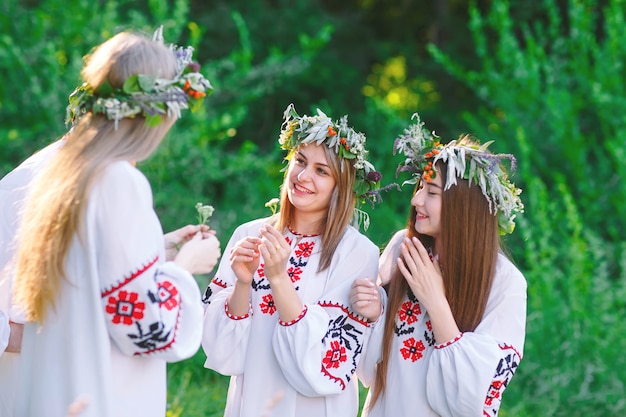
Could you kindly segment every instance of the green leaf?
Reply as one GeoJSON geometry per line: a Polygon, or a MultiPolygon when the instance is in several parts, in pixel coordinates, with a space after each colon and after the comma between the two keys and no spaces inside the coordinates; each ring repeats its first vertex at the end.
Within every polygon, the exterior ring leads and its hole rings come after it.
{"type": "Polygon", "coordinates": [[[155,85],[156,77],[152,75],[141,74],[137,76],[138,84],[139,87],[141,91],[148,92],[153,90],[155,85]]]}
{"type": "Polygon", "coordinates": [[[162,116],[158,114],[154,114],[156,115],[147,115],[145,116],[146,120],[146,124],[151,127],[156,127],[162,120],[162,116]]]}
{"type": "Polygon", "coordinates": [[[140,84],[139,85],[138,75],[135,75],[128,77],[124,83],[123,88],[122,87],[123,92],[129,94],[133,92],[141,91],[140,84]]]}

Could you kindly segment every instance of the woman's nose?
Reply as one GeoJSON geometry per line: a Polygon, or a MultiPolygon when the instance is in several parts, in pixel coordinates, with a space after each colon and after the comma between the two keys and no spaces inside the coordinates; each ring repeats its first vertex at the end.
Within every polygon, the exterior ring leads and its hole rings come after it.
{"type": "Polygon", "coordinates": [[[415,193],[410,202],[412,206],[417,207],[422,205],[422,197],[421,199],[422,191],[421,189],[415,193]]]}
{"type": "Polygon", "coordinates": [[[298,173],[297,177],[299,181],[305,181],[309,179],[310,177],[309,172],[308,174],[308,169],[309,168],[305,167],[298,173]]]}

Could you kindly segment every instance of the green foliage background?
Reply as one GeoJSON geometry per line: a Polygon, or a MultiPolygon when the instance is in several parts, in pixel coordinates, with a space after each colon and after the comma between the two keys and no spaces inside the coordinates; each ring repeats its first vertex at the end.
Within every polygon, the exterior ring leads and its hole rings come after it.
{"type": "MultiPolygon", "coordinates": [[[[235,225],[270,213],[263,203],[278,194],[283,156],[276,143],[284,109],[292,101],[300,113],[311,113],[318,106],[335,119],[349,113],[350,124],[367,135],[372,157],[387,182],[394,181],[398,158],[391,154],[391,145],[415,111],[445,140],[469,131],[485,141],[495,139],[494,150],[518,156],[517,184],[522,187],[526,211],[519,219],[517,231],[504,242],[528,281],[528,322],[524,360],[506,392],[500,416],[622,416],[626,411],[626,316],[626,204],[626,122],[624,0],[450,1],[353,0],[342,2],[325,1],[75,0],[70,6],[59,0],[4,0],[0,12],[0,177],[30,154],[65,133],[64,119],[67,96],[77,84],[83,54],[119,30],[136,29],[150,33],[162,23],[167,41],[194,45],[203,72],[215,85],[215,94],[206,100],[205,111],[186,116],[175,125],[156,155],[140,167],[152,182],[156,208],[167,231],[195,220],[194,205],[198,200],[217,208],[211,222],[224,247],[235,225]]],[[[228,379],[203,368],[203,352],[169,367],[169,416],[220,416],[223,409],[228,379]]],[[[385,194],[383,204],[370,211],[372,225],[366,234],[382,248],[392,233],[405,224],[411,190],[385,194]]],[[[199,276],[199,285],[205,287],[210,276],[199,276]]]]}

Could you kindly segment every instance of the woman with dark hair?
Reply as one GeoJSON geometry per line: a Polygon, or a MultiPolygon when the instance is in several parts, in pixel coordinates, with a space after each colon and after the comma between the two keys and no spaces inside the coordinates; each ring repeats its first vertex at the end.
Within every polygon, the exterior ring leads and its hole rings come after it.
{"type": "Polygon", "coordinates": [[[193,49],[165,46],[159,29],[153,39],[129,32],[119,33],[94,49],[87,57],[81,74],[84,82],[70,97],[67,120],[73,124],[61,145],[32,180],[18,231],[13,298],[27,320],[23,332],[18,397],[15,415],[22,417],[62,417],[81,407],[80,417],[164,416],[166,407],[166,362],[182,360],[193,355],[200,346],[202,310],[199,289],[191,273],[209,273],[220,256],[219,241],[205,229],[197,227],[191,238],[182,228],[175,236],[181,245],[178,253],[168,259],[161,225],[153,208],[151,188],[146,178],[134,165],[154,152],[183,109],[198,103],[211,87],[201,74],[188,69],[193,49]]]}
{"type": "Polygon", "coordinates": [[[407,156],[399,170],[411,172],[417,185],[411,204],[411,211],[406,229],[396,232],[380,258],[379,279],[384,290],[382,299],[387,298],[385,311],[381,317],[379,304],[369,301],[379,294],[370,282],[356,281],[352,291],[353,308],[373,321],[380,320],[372,333],[358,371],[360,379],[370,388],[363,415],[368,417],[409,415],[432,416],[496,416],[499,410],[502,393],[512,378],[522,357],[525,334],[526,304],[526,282],[522,274],[502,252],[499,235],[512,232],[516,213],[523,210],[518,189],[509,181],[502,159],[515,160],[511,155],[493,154],[484,146],[466,136],[445,145],[440,144],[437,137],[425,130],[420,120],[396,140],[395,150],[407,156]]]}
{"type": "Polygon", "coordinates": [[[205,366],[231,377],[225,413],[225,417],[292,416],[356,416],[359,408],[357,379],[354,374],[369,326],[368,321],[349,310],[349,294],[352,282],[359,276],[376,276],[379,250],[371,241],[351,225],[357,200],[372,198],[379,185],[380,176],[366,159],[365,136],[348,127],[346,116],[336,123],[319,110],[316,116],[299,116],[291,104],[285,112],[285,119],[279,142],[287,152],[288,165],[281,190],[280,211],[269,218],[258,219],[238,226],[225,249],[230,258],[223,258],[216,275],[205,294],[206,307],[202,345],[207,356],[205,366]]]}

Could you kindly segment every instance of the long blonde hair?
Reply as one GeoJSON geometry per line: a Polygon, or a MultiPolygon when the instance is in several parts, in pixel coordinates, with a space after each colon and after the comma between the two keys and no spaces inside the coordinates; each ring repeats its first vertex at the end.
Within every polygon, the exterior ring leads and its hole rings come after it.
{"type": "MultiPolygon", "coordinates": [[[[119,121],[117,128],[114,123],[103,116],[89,113],[82,117],[74,128],[66,135],[64,145],[34,180],[26,204],[18,234],[18,245],[14,299],[25,311],[27,320],[43,322],[48,306],[54,308],[61,281],[65,276],[65,261],[71,242],[79,233],[91,186],[105,167],[116,161],[142,161],[155,151],[174,121],[166,116],[157,127],[149,127],[141,116],[132,119],[126,118],[119,121]]],[[[121,88],[127,78],[136,74],[148,74],[163,77],[173,77],[176,71],[175,55],[164,45],[137,34],[124,32],[116,35],[94,49],[85,59],[85,64],[81,73],[82,79],[96,90],[106,81],[112,88],[121,88]]]]}
{"type": "MultiPolygon", "coordinates": [[[[327,214],[317,226],[321,231],[322,251],[318,271],[323,271],[329,267],[334,253],[347,227],[351,223],[356,203],[354,188],[356,172],[354,165],[354,160],[345,159],[338,156],[334,151],[324,144],[322,144],[326,157],[332,175],[336,182],[329,204],[327,214]]],[[[289,186],[288,170],[286,170],[281,190],[280,205],[281,209],[276,218],[274,224],[278,230],[284,230],[294,222],[295,208],[289,200],[287,191],[289,186]]],[[[289,163],[294,163],[293,156],[289,163]]]]}

